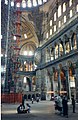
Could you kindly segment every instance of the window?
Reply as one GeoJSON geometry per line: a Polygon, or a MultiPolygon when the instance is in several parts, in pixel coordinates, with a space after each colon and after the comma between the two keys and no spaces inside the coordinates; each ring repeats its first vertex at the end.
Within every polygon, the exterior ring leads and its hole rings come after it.
{"type": "Polygon", "coordinates": [[[27,83],[27,79],[28,78],[24,77],[24,81],[22,82],[27,83]]]}
{"type": "Polygon", "coordinates": [[[61,4],[58,8],[58,17],[62,16],[61,15],[61,4]]]}
{"type": "Polygon", "coordinates": [[[56,21],[56,11],[54,14],[54,21],[56,21]]]}
{"type": "Polygon", "coordinates": [[[54,33],[56,30],[56,25],[54,25],[54,33]]]}
{"type": "Polygon", "coordinates": [[[66,3],[63,3],[63,12],[67,11],[66,10],[66,3]]]}
{"type": "Polygon", "coordinates": [[[27,38],[27,34],[24,34],[25,40],[27,38]]]}
{"type": "Polygon", "coordinates": [[[13,39],[16,40],[16,36],[13,36],[13,39]]]}
{"type": "Polygon", "coordinates": [[[46,38],[48,38],[49,37],[48,33],[47,31],[46,38]]]}
{"type": "Polygon", "coordinates": [[[41,5],[42,4],[42,0],[38,0],[38,4],[41,5]]]}
{"type": "Polygon", "coordinates": [[[70,10],[70,19],[73,15],[72,10],[70,10]]]}
{"type": "Polygon", "coordinates": [[[76,7],[77,13],[78,11],[78,3],[76,7]]]}
{"type": "Polygon", "coordinates": [[[37,1],[35,0],[33,0],[33,6],[37,6],[37,1]]]}
{"type": "Polygon", "coordinates": [[[25,8],[26,6],[26,1],[24,0],[22,0],[22,7],[25,8]]]}
{"type": "Polygon", "coordinates": [[[5,0],[5,4],[8,5],[8,0],[5,0]]]}
{"type": "Polygon", "coordinates": [[[64,23],[66,23],[66,16],[64,16],[64,23]]]}
{"type": "Polygon", "coordinates": [[[72,4],[72,0],[69,0],[69,5],[71,8],[72,4]]]}
{"type": "Polygon", "coordinates": [[[27,50],[26,52],[25,50],[23,55],[27,55],[27,50]]]}
{"type": "Polygon", "coordinates": [[[29,0],[27,1],[28,7],[32,7],[32,5],[31,0],[29,0]]]}
{"type": "Polygon", "coordinates": [[[29,56],[32,56],[33,54],[33,52],[31,51],[29,51],[29,56]]]}
{"type": "Polygon", "coordinates": [[[52,29],[50,29],[50,35],[52,35],[52,29]]]}
{"type": "Polygon", "coordinates": [[[43,2],[47,2],[47,0],[43,0],[43,2]]]}
{"type": "Polygon", "coordinates": [[[50,26],[52,26],[52,20],[50,20],[50,26]]]}
{"type": "Polygon", "coordinates": [[[20,3],[18,2],[16,5],[16,7],[20,7],[20,3]]]}
{"type": "Polygon", "coordinates": [[[11,3],[12,8],[14,5],[14,1],[12,0],[11,3]]]}
{"type": "Polygon", "coordinates": [[[57,26],[61,27],[61,21],[59,21],[59,25],[57,26]]]}

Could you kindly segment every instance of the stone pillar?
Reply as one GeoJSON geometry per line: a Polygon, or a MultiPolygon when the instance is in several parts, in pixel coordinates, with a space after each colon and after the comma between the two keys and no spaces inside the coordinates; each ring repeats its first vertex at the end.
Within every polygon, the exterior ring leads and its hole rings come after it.
{"type": "Polygon", "coordinates": [[[42,71],[38,70],[36,72],[36,91],[42,92],[41,91],[41,72],[42,71]]]}
{"type": "Polygon", "coordinates": [[[76,38],[77,48],[78,50],[78,32],[76,36],[76,38]]]}
{"type": "Polygon", "coordinates": [[[66,54],[66,49],[65,40],[63,43],[63,49],[64,49],[63,53],[66,54]]]}
{"type": "MultiPolygon", "coordinates": [[[[54,76],[53,72],[53,68],[51,66],[50,71],[50,77],[51,87],[51,91],[54,91],[54,78],[53,74],[54,76]]],[[[53,96],[51,93],[51,101],[53,96]]]]}
{"type": "Polygon", "coordinates": [[[32,91],[32,76],[30,76],[30,91],[32,91]]]}
{"type": "Polygon", "coordinates": [[[75,72],[76,76],[75,77],[76,89],[76,99],[78,103],[78,60],[76,63],[76,68],[75,72]]]}
{"type": "Polygon", "coordinates": [[[60,94],[61,88],[61,83],[60,72],[60,68],[58,68],[58,94],[60,94]]]}
{"type": "Polygon", "coordinates": [[[45,75],[46,71],[44,68],[42,71],[41,69],[41,100],[46,100],[46,90],[47,92],[46,87],[46,81],[45,77],[46,73],[45,75]]]}
{"type": "Polygon", "coordinates": [[[50,55],[50,48],[48,46],[48,61],[50,61],[51,60],[50,55]]]}
{"type": "Polygon", "coordinates": [[[54,81],[54,72],[53,70],[52,77],[52,82],[54,94],[55,97],[55,92],[54,81]]]}
{"type": "Polygon", "coordinates": [[[23,72],[24,70],[25,72],[24,65],[24,61],[22,61],[23,72]]]}
{"type": "Polygon", "coordinates": [[[72,46],[71,39],[70,37],[69,39],[70,51],[72,50],[72,46]]]}
{"type": "Polygon", "coordinates": [[[51,50],[52,48],[50,46],[50,62],[51,60],[51,50]]]}
{"type": "Polygon", "coordinates": [[[54,61],[55,59],[55,49],[54,47],[53,51],[54,61]]]}
{"type": "Polygon", "coordinates": [[[60,55],[60,48],[59,47],[60,45],[58,43],[58,58],[60,55]]]}
{"type": "Polygon", "coordinates": [[[71,101],[71,91],[70,87],[69,74],[69,68],[70,67],[66,66],[66,87],[68,95],[68,97],[71,101]]]}

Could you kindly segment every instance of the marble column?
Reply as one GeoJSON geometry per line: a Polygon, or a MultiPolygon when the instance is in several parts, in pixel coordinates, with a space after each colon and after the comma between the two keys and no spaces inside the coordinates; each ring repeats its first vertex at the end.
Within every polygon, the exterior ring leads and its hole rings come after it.
{"type": "Polygon", "coordinates": [[[60,45],[58,43],[58,58],[60,55],[60,46],[59,48],[60,45]]]}
{"type": "Polygon", "coordinates": [[[60,68],[58,68],[58,94],[60,94],[61,88],[61,83],[60,72],[60,68]]]}
{"type": "Polygon", "coordinates": [[[66,87],[69,99],[71,100],[71,91],[70,87],[69,74],[69,68],[70,67],[66,66],[66,87]]]}
{"type": "Polygon", "coordinates": [[[76,100],[78,103],[78,60],[76,63],[75,75],[76,74],[75,78],[76,88],[76,100]]]}
{"type": "Polygon", "coordinates": [[[69,38],[69,40],[70,52],[72,49],[72,45],[71,38],[69,38]]]}
{"type": "Polygon", "coordinates": [[[77,48],[78,50],[78,34],[77,32],[76,37],[77,48]]]}
{"type": "Polygon", "coordinates": [[[66,49],[65,40],[63,43],[63,53],[66,54],[66,49]]]}
{"type": "Polygon", "coordinates": [[[55,47],[53,50],[53,55],[55,61],[55,47]]]}

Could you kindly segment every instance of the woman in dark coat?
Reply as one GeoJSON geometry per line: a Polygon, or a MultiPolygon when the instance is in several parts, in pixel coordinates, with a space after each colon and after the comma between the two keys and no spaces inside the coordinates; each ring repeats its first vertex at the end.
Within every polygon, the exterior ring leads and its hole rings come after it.
{"type": "Polygon", "coordinates": [[[62,101],[63,109],[63,116],[69,117],[68,116],[68,101],[66,96],[64,96],[62,101]]]}

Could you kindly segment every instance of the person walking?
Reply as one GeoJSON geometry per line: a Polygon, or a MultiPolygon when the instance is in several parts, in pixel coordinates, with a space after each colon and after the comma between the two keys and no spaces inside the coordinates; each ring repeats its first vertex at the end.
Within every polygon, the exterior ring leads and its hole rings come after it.
{"type": "Polygon", "coordinates": [[[33,96],[32,98],[32,105],[33,103],[33,96]]]}
{"type": "Polygon", "coordinates": [[[73,109],[73,113],[75,113],[75,102],[74,95],[72,95],[72,103],[73,109]]]}
{"type": "Polygon", "coordinates": [[[60,115],[62,115],[62,96],[59,95],[58,98],[58,110],[60,111],[60,115]]]}
{"type": "Polygon", "coordinates": [[[58,107],[58,96],[56,96],[54,97],[55,105],[54,103],[55,109],[55,115],[57,113],[58,107]]]}
{"type": "Polygon", "coordinates": [[[25,109],[24,101],[24,99],[25,101],[24,96],[22,96],[22,104],[25,109]]]}
{"type": "Polygon", "coordinates": [[[68,118],[68,103],[67,96],[64,96],[62,101],[63,109],[63,116],[64,116],[68,118]]]}

